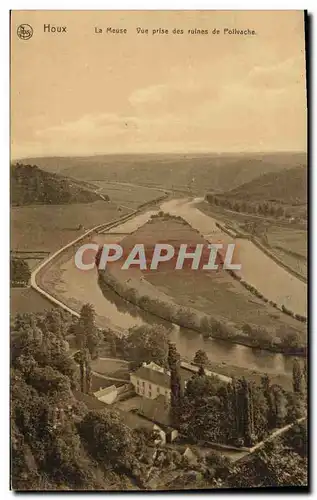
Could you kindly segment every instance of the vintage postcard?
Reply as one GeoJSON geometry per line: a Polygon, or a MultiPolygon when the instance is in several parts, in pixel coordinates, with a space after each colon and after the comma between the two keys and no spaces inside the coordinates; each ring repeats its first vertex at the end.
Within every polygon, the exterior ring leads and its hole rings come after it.
{"type": "Polygon", "coordinates": [[[19,491],[157,491],[245,489],[298,487],[308,490],[307,409],[307,83],[306,70],[307,18],[304,11],[51,11],[11,11],[11,275],[11,489],[19,491]]]}

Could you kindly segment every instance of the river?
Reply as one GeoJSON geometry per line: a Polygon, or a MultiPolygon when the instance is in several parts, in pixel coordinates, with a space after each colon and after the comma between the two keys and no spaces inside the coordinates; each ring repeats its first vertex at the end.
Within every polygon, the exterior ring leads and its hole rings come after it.
{"type": "MultiPolygon", "coordinates": [[[[94,306],[97,317],[97,325],[104,328],[111,319],[111,323],[121,328],[126,329],[144,324],[162,324],[171,328],[170,337],[176,344],[181,356],[187,358],[193,358],[195,353],[199,349],[204,349],[211,361],[262,371],[273,374],[283,374],[292,372],[292,357],[276,354],[263,350],[246,347],[215,339],[204,339],[199,333],[170,324],[156,317],[125,301],[107,287],[100,288],[96,269],[85,273],[75,268],[72,254],[60,261],[58,270],[59,280],[55,287],[59,297],[66,303],[72,304],[78,308],[84,303],[89,302],[94,306]]],[[[197,229],[208,239],[218,239],[224,242],[229,241],[228,235],[222,232],[217,228],[215,220],[196,209],[192,201],[182,199],[178,200],[172,200],[162,203],[160,210],[184,217],[191,225],[197,229]]],[[[127,234],[133,232],[147,221],[158,210],[144,213],[112,229],[105,234],[100,234],[93,240],[103,243],[117,242],[127,234]]],[[[278,268],[277,273],[281,268],[260,251],[256,254],[258,261],[256,267],[253,260],[247,265],[247,252],[241,254],[245,260],[242,264],[243,269],[246,264],[248,276],[252,277],[251,283],[261,290],[259,276],[264,274],[261,258],[270,260],[269,264],[278,268]]],[[[296,285],[300,287],[299,292],[293,291],[290,300],[295,301],[297,293],[301,294],[306,285],[298,279],[296,285]]],[[[283,291],[286,286],[284,282],[277,291],[269,287],[268,292],[283,298],[283,291]]],[[[289,274],[283,268],[283,273],[289,274]]],[[[286,295],[290,295],[289,288],[286,295]]]]}
{"type": "MultiPolygon", "coordinates": [[[[307,284],[303,282],[291,274],[284,268],[279,265],[257,247],[254,243],[247,239],[237,238],[235,242],[238,252],[239,260],[241,264],[241,277],[248,283],[252,285],[266,297],[281,306],[283,305],[287,308],[296,313],[307,316],[307,284]]],[[[184,218],[189,224],[200,232],[208,241],[226,243],[232,243],[233,239],[216,226],[216,220],[209,216],[203,213],[195,207],[195,203],[203,201],[200,197],[192,201],[188,200],[171,200],[163,203],[161,209],[174,215],[178,215],[184,218]]]]}

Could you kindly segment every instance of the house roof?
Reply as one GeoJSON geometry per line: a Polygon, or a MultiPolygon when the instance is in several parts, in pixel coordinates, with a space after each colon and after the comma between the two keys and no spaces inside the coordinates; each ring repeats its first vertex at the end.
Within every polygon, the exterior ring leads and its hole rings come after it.
{"type": "MultiPolygon", "coordinates": [[[[146,366],[142,366],[133,373],[134,376],[141,379],[168,389],[170,388],[170,375],[166,371],[162,372],[152,369],[146,366]]],[[[181,367],[179,371],[181,379],[183,383],[193,377],[193,372],[181,367]]]]}
{"type": "Polygon", "coordinates": [[[197,463],[198,459],[198,457],[195,453],[191,448],[187,447],[184,452],[183,455],[183,456],[187,458],[190,464],[197,463]]]}
{"type": "Polygon", "coordinates": [[[165,396],[161,395],[154,399],[143,398],[141,402],[139,410],[140,414],[152,421],[156,423],[165,427],[171,427],[172,423],[170,413],[170,405],[166,401],[165,396]]]}
{"type": "Polygon", "coordinates": [[[168,388],[170,387],[170,376],[165,372],[163,373],[152,369],[145,366],[141,366],[140,368],[133,373],[134,376],[141,379],[146,380],[154,384],[168,388]]]}
{"type": "MultiPolygon", "coordinates": [[[[114,411],[119,414],[124,424],[131,428],[131,429],[144,428],[151,430],[153,429],[154,423],[147,419],[132,412],[128,412],[121,410],[117,408],[114,408],[114,411]]],[[[79,391],[72,391],[76,399],[85,403],[87,407],[91,410],[96,410],[98,411],[106,409],[109,410],[109,405],[99,400],[94,396],[89,395],[83,393],[79,391]]]]}
{"type": "Polygon", "coordinates": [[[113,392],[114,391],[118,390],[117,389],[115,385],[114,385],[107,387],[99,390],[99,391],[94,392],[94,394],[97,398],[101,396],[104,396],[113,392]]]}
{"type": "Polygon", "coordinates": [[[76,399],[85,403],[89,410],[102,410],[108,407],[109,406],[105,403],[99,400],[94,396],[87,394],[83,393],[80,391],[74,390],[73,393],[76,399]]]}
{"type": "Polygon", "coordinates": [[[145,428],[152,430],[154,425],[154,423],[144,418],[133,412],[127,412],[116,408],[116,411],[120,416],[125,425],[132,429],[145,428]]]}

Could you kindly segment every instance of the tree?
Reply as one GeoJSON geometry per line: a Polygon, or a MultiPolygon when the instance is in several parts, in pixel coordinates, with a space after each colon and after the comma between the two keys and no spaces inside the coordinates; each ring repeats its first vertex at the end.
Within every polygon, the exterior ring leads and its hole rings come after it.
{"type": "Polygon", "coordinates": [[[212,479],[215,477],[223,479],[227,477],[230,472],[230,461],[228,458],[220,455],[212,450],[205,458],[208,469],[208,479],[212,479]]]}
{"type": "Polygon", "coordinates": [[[225,339],[228,338],[229,334],[227,327],[218,321],[213,321],[212,324],[212,334],[217,338],[221,338],[225,339]]]}
{"type": "Polygon", "coordinates": [[[266,411],[267,429],[271,429],[275,426],[276,420],[276,409],[275,407],[271,389],[269,376],[266,373],[261,379],[261,386],[264,398],[265,398],[266,402],[266,411]]]}
{"type": "Polygon", "coordinates": [[[80,372],[80,386],[81,392],[85,393],[89,393],[91,390],[91,377],[92,373],[91,368],[91,357],[88,349],[84,348],[75,354],[74,359],[79,366],[80,372]]]}
{"type": "Polygon", "coordinates": [[[272,428],[280,427],[284,425],[286,420],[287,414],[287,400],[285,392],[278,384],[273,384],[270,389],[272,400],[272,409],[273,413],[272,424],[272,428]]]}
{"type": "Polygon", "coordinates": [[[45,315],[44,322],[44,324],[48,331],[52,332],[55,335],[59,337],[60,336],[65,337],[66,333],[64,330],[64,326],[65,322],[62,318],[60,313],[57,309],[52,311],[48,311],[45,315]]]}
{"type": "Polygon", "coordinates": [[[148,325],[141,325],[143,326],[134,327],[129,330],[129,335],[125,342],[125,349],[126,355],[131,361],[135,361],[139,363],[144,362],[150,362],[152,361],[166,368],[167,364],[168,344],[168,332],[163,326],[159,325],[150,326],[148,325]]]}
{"type": "Polygon", "coordinates": [[[305,388],[307,385],[307,381],[308,383],[307,376],[307,360],[305,359],[304,358],[303,374],[305,382],[305,388]]]}
{"type": "Polygon", "coordinates": [[[279,442],[275,443],[268,443],[265,447],[254,454],[252,460],[244,463],[238,464],[227,476],[225,486],[237,488],[267,487],[300,486],[307,486],[307,474],[308,470],[307,463],[307,458],[303,457],[287,448],[279,442]]]}
{"type": "Polygon", "coordinates": [[[81,309],[80,316],[75,331],[77,341],[77,345],[80,349],[84,348],[88,348],[93,360],[98,356],[98,347],[102,339],[102,335],[97,328],[95,324],[95,312],[93,306],[89,304],[84,304],[81,309]]]}
{"type": "MultiPolygon", "coordinates": [[[[113,460],[110,452],[108,459],[101,464],[105,473],[100,474],[99,466],[89,453],[88,445],[78,432],[75,422],[80,426],[80,422],[86,417],[88,410],[84,403],[76,401],[71,390],[78,369],[62,345],[64,341],[59,334],[59,329],[51,328],[55,333],[46,328],[45,314],[40,313],[35,315],[20,315],[12,321],[11,406],[11,435],[12,443],[11,472],[13,489],[21,490],[62,490],[103,490],[128,488],[128,480],[122,468],[115,473],[114,468],[119,467],[115,451],[113,460]]],[[[123,423],[117,430],[128,448],[127,453],[134,454],[134,436],[132,443],[128,439],[131,432],[123,423]]],[[[89,391],[89,364],[83,374],[83,382],[89,391]]],[[[61,330],[66,330],[68,319],[61,316],[61,330]]],[[[89,349],[79,354],[86,354],[85,362],[90,359],[89,349]]],[[[138,465],[138,459],[134,456],[133,461],[138,465]]],[[[119,454],[125,454],[120,448],[119,454]]]]}
{"type": "MultiPolygon", "coordinates": [[[[175,322],[178,324],[183,326],[187,328],[196,328],[197,326],[197,319],[195,313],[193,312],[188,308],[180,307],[182,308],[179,308],[176,314],[175,322]]],[[[189,266],[188,262],[185,261],[185,265],[189,266]]]]}
{"type": "Polygon", "coordinates": [[[197,375],[201,377],[205,376],[205,371],[203,366],[199,366],[199,369],[197,373],[199,374],[197,375]]]}
{"type": "Polygon", "coordinates": [[[292,394],[291,392],[287,394],[286,413],[287,411],[286,419],[288,423],[292,423],[294,422],[301,417],[305,415],[306,410],[305,405],[305,401],[302,394],[297,392],[293,392],[292,394]]]}
{"type": "Polygon", "coordinates": [[[79,426],[79,431],[80,435],[85,442],[92,456],[103,464],[110,463],[119,470],[131,470],[136,460],[135,454],[137,447],[137,441],[131,429],[124,424],[118,413],[111,411],[105,410],[101,412],[95,411],[88,412],[79,426]]]}
{"type": "Polygon", "coordinates": [[[228,392],[228,403],[230,406],[232,415],[230,425],[232,429],[231,433],[233,442],[238,445],[243,445],[250,446],[254,444],[257,439],[255,432],[258,424],[259,428],[261,424],[259,421],[258,415],[254,404],[256,399],[255,395],[257,388],[250,382],[244,378],[240,379],[233,379],[231,386],[228,392]]]}
{"type": "Polygon", "coordinates": [[[237,381],[237,399],[236,397],[237,405],[236,409],[238,416],[239,422],[238,426],[241,432],[242,430],[242,436],[246,445],[251,446],[254,440],[254,417],[253,394],[253,389],[251,384],[244,378],[237,381]]]}
{"type": "Polygon", "coordinates": [[[307,419],[305,421],[293,426],[290,430],[284,437],[283,441],[286,446],[291,447],[293,451],[303,457],[307,457],[308,447],[307,422],[307,419]]]}
{"type": "Polygon", "coordinates": [[[217,377],[213,376],[206,376],[208,375],[201,376],[197,374],[187,381],[185,391],[185,395],[191,402],[191,404],[199,400],[208,398],[209,397],[217,395],[217,391],[223,384],[217,377]]]}
{"type": "Polygon", "coordinates": [[[277,445],[272,450],[266,451],[266,449],[259,451],[259,469],[263,471],[263,477],[261,486],[303,486],[307,485],[307,460],[303,459],[297,454],[291,451],[287,451],[282,445],[277,445]]]}
{"type": "Polygon", "coordinates": [[[197,351],[194,358],[194,363],[201,367],[205,367],[208,364],[209,360],[207,355],[205,351],[200,349],[200,350],[197,351]]]}
{"type": "Polygon", "coordinates": [[[28,263],[22,259],[16,259],[12,258],[10,264],[10,276],[11,286],[15,287],[18,286],[27,286],[29,282],[31,275],[28,263]]]}
{"type": "Polygon", "coordinates": [[[169,342],[168,347],[168,364],[171,375],[170,377],[171,389],[171,413],[173,424],[177,429],[180,425],[181,407],[183,394],[183,390],[181,381],[180,370],[180,356],[176,349],[175,344],[169,342]]]}
{"type": "MultiPolygon", "coordinates": [[[[303,345],[302,340],[300,334],[297,332],[288,332],[290,333],[286,333],[283,340],[283,345],[288,348],[291,349],[296,349],[301,346],[303,345]]],[[[284,307],[284,312],[285,310],[285,308],[283,305],[282,308],[284,307]]]]}
{"type": "Polygon", "coordinates": [[[302,382],[303,376],[299,362],[296,358],[293,363],[292,377],[293,383],[293,391],[296,393],[302,393],[303,389],[303,385],[302,382]]]}
{"type": "Polygon", "coordinates": [[[218,442],[227,442],[230,424],[228,424],[230,410],[226,398],[226,391],[227,385],[220,381],[217,377],[195,374],[192,378],[187,381],[182,405],[181,426],[182,431],[195,441],[200,440],[218,442]]]}

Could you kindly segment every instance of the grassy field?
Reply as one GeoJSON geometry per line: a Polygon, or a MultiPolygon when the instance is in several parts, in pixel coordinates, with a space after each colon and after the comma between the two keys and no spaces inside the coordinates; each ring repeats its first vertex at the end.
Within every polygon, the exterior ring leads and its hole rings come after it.
{"type": "MultiPolygon", "coordinates": [[[[108,380],[100,376],[93,374],[92,377],[92,381],[91,388],[92,392],[96,392],[107,387],[109,387],[116,384],[114,381],[108,380]]],[[[119,385],[120,385],[120,383],[116,383],[119,385]]]]}
{"type": "Polygon", "coordinates": [[[307,230],[302,224],[274,223],[274,221],[253,215],[237,213],[225,210],[219,207],[211,206],[205,202],[201,202],[197,206],[201,211],[238,231],[242,229],[247,221],[255,223],[259,229],[262,225],[263,232],[266,236],[266,246],[288,267],[295,270],[304,277],[307,277],[307,230]]]}
{"type": "MultiPolygon", "coordinates": [[[[129,210],[122,208],[120,212],[115,204],[102,201],[98,201],[90,204],[56,205],[42,205],[11,208],[11,250],[16,251],[44,251],[52,253],[76,238],[92,227],[105,222],[109,222],[129,212],[129,210]]],[[[30,312],[40,312],[54,307],[51,303],[31,288],[11,288],[11,315],[30,312]]],[[[27,259],[31,271],[42,261],[35,259],[27,259]]]]}
{"type": "Polygon", "coordinates": [[[98,358],[98,359],[92,361],[91,366],[92,370],[103,375],[108,375],[109,377],[122,378],[129,379],[129,364],[121,360],[116,360],[102,359],[98,358]]]}
{"type": "Polygon", "coordinates": [[[123,208],[119,211],[116,204],[103,201],[99,201],[89,204],[55,205],[42,205],[11,208],[11,249],[15,251],[38,250],[53,252],[65,245],[96,225],[109,222],[129,212],[129,210],[123,208]]]}
{"type": "Polygon", "coordinates": [[[10,288],[10,313],[12,317],[18,313],[35,313],[42,312],[46,310],[50,310],[56,308],[53,304],[32,288],[10,288]]]}
{"type": "Polygon", "coordinates": [[[267,233],[266,232],[269,247],[277,257],[281,259],[287,266],[293,269],[306,278],[307,278],[307,232],[308,231],[277,226],[272,226],[268,228],[267,233]]]}
{"type": "Polygon", "coordinates": [[[279,247],[292,252],[302,258],[307,260],[307,231],[272,225],[268,228],[267,232],[267,236],[269,245],[273,248],[279,247]]]}
{"type": "Polygon", "coordinates": [[[108,195],[111,201],[121,207],[127,207],[133,210],[137,209],[142,204],[149,202],[154,199],[160,197],[164,194],[161,190],[155,189],[150,189],[146,187],[136,186],[129,184],[120,184],[96,180],[98,181],[91,181],[97,188],[100,195],[108,195]]]}
{"type": "MultiPolygon", "coordinates": [[[[152,296],[156,293],[158,299],[162,298],[161,293],[169,297],[174,302],[216,316],[218,320],[226,320],[232,322],[239,328],[247,322],[251,325],[264,327],[273,332],[280,329],[295,330],[305,335],[305,327],[293,318],[284,314],[255,296],[243,287],[240,282],[234,279],[225,270],[208,271],[185,269],[176,271],[169,262],[158,267],[158,271],[143,271],[143,280],[137,279],[140,270],[131,268],[130,271],[121,271],[121,278],[125,280],[133,280],[134,287],[138,282],[140,293],[152,296]]],[[[138,229],[135,233],[124,238],[123,244],[126,249],[130,248],[137,242],[141,241],[150,246],[159,241],[179,244],[183,242],[195,244],[204,242],[203,238],[189,226],[178,221],[170,220],[155,219],[138,229]],[[164,235],[160,241],[159,235],[164,235]]],[[[120,277],[120,271],[115,274],[120,277]]]]}
{"type": "MultiPolygon", "coordinates": [[[[263,376],[263,372],[253,370],[239,366],[220,363],[209,361],[207,366],[210,370],[215,372],[221,374],[232,377],[241,378],[245,377],[247,379],[256,383],[256,384],[260,384],[263,376]]],[[[291,391],[292,389],[292,378],[291,374],[284,374],[286,373],[276,374],[270,373],[271,384],[277,384],[281,386],[286,390],[291,391]]]]}

